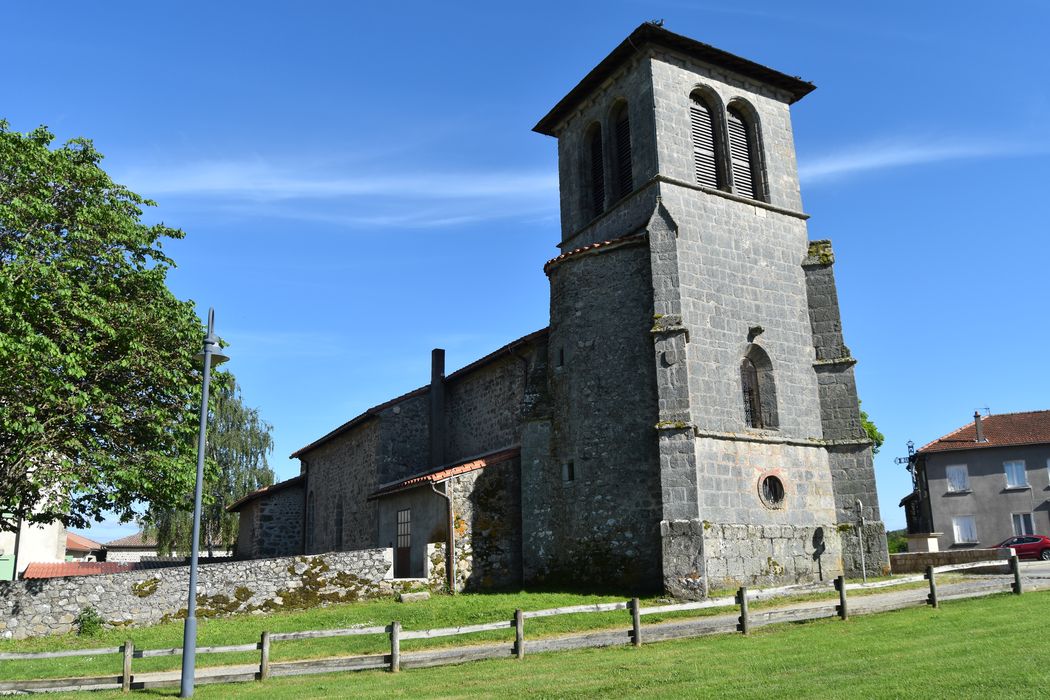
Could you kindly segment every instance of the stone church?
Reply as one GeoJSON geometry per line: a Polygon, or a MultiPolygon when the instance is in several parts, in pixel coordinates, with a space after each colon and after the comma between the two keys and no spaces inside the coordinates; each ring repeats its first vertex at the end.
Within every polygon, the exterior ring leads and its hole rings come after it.
{"type": "Polygon", "coordinates": [[[441,576],[461,589],[565,584],[665,591],[692,598],[726,586],[807,581],[859,572],[863,548],[869,574],[886,569],[888,556],[876,495],[871,446],[861,425],[851,353],[843,341],[829,240],[809,241],[800,194],[789,107],[814,89],[814,85],[648,23],[637,28],[540,120],[534,130],[558,140],[562,232],[558,255],[543,266],[550,283],[550,324],[446,375],[443,350],[434,350],[430,384],[368,410],[291,455],[301,461],[301,475],[252,494],[232,506],[241,513],[238,555],[252,557],[389,547],[396,577],[441,576]]]}

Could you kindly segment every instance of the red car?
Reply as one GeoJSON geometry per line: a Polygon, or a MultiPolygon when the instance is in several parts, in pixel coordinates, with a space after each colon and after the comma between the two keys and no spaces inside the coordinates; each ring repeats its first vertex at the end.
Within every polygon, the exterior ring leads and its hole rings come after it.
{"type": "Polygon", "coordinates": [[[1024,535],[1009,538],[994,547],[999,548],[1012,548],[1019,558],[1027,558],[1040,559],[1046,561],[1050,561],[1050,537],[1038,535],[1024,535]]]}

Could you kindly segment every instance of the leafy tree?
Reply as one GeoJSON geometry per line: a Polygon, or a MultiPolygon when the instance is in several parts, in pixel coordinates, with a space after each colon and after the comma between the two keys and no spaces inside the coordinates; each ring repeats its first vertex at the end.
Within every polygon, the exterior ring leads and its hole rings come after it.
{"type": "Polygon", "coordinates": [[[861,423],[868,437],[872,442],[872,451],[873,455],[878,453],[880,448],[884,442],[885,436],[880,432],[876,426],[870,419],[867,413],[861,408],[860,413],[861,423]]]}
{"type": "Polygon", "coordinates": [[[183,238],[181,230],[141,222],[142,207],[155,204],[113,182],[100,166],[102,156],[87,139],[76,139],[52,149],[53,136],[44,126],[27,133],[14,132],[0,119],[0,529],[14,529],[19,516],[33,522],[63,521],[68,526],[83,527],[107,510],[129,520],[136,502],[165,503],[184,493],[194,477],[192,450],[201,377],[193,359],[204,331],[191,302],[178,300],[166,286],[166,275],[173,262],[161,251],[164,240],[183,238]]]}
{"type": "MultiPolygon", "coordinates": [[[[257,410],[244,406],[238,386],[230,375],[225,374],[216,381],[215,400],[212,405],[206,451],[206,474],[202,494],[203,501],[200,537],[201,546],[212,555],[215,548],[231,549],[237,537],[237,516],[226,511],[226,507],[246,494],[274,482],[274,474],[268,465],[267,456],[273,449],[272,426],[261,419],[257,410]]],[[[159,550],[166,554],[176,551],[189,552],[192,539],[192,490],[180,508],[151,507],[142,521],[146,534],[156,537],[159,550]]]]}

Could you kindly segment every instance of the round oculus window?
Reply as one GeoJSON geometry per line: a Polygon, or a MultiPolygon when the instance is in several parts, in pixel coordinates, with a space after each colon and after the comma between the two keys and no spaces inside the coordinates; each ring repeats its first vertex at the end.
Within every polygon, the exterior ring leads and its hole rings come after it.
{"type": "Polygon", "coordinates": [[[759,485],[759,491],[761,499],[766,506],[775,509],[783,508],[784,504],[785,490],[784,485],[780,478],[776,476],[770,475],[762,478],[759,485]]]}

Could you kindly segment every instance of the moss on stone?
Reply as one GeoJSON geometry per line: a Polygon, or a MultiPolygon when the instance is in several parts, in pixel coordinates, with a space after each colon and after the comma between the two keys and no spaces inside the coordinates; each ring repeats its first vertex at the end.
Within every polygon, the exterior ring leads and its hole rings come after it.
{"type": "Polygon", "coordinates": [[[134,583],[131,587],[133,594],[140,598],[145,598],[155,594],[161,580],[157,578],[152,578],[145,581],[134,583]]]}

